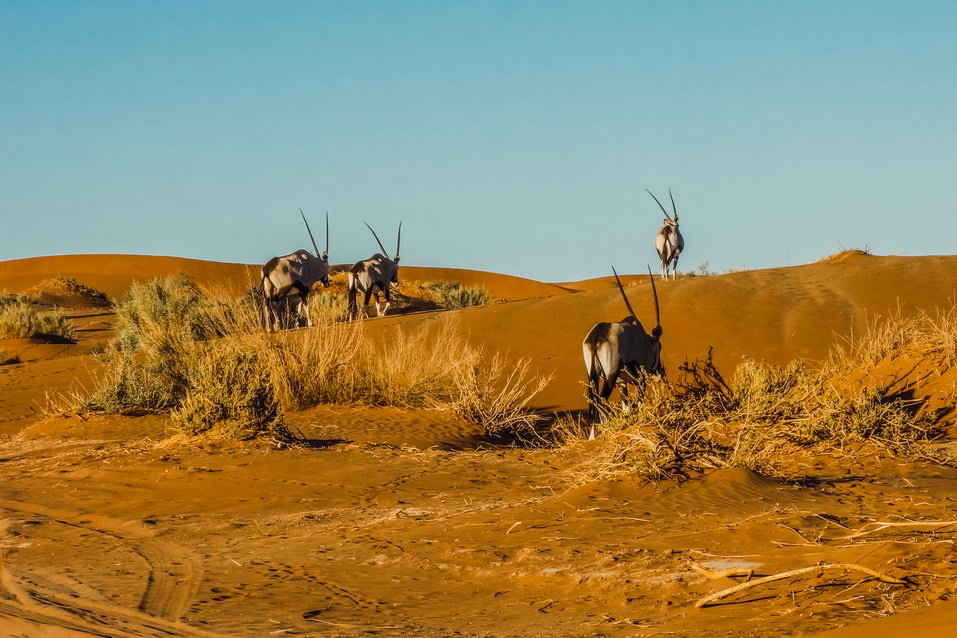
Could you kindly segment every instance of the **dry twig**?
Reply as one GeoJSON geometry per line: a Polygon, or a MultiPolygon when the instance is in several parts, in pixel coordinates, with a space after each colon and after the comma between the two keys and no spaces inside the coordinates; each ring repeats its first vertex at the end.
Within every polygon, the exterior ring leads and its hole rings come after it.
{"type": "Polygon", "coordinates": [[[834,563],[814,566],[787,571],[749,581],[706,596],[695,603],[696,608],[704,607],[745,589],[771,582],[828,569],[843,569],[847,571],[857,571],[865,573],[877,578],[883,582],[894,584],[907,584],[904,580],[884,574],[860,565],[847,563],[834,563]]]}
{"type": "Polygon", "coordinates": [[[849,534],[837,538],[846,539],[851,539],[870,534],[879,532],[892,527],[918,527],[927,526],[936,528],[957,525],[957,520],[949,521],[907,521],[897,522],[875,521],[867,524],[849,534]],[[873,529],[866,529],[872,526],[878,526],[873,529]]]}

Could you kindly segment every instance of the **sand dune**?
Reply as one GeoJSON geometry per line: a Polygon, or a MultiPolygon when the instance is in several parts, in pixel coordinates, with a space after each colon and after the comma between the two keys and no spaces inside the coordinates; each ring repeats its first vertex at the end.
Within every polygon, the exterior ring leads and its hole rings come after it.
{"type": "MultiPolygon", "coordinates": [[[[259,281],[261,265],[226,263],[175,257],[129,255],[65,255],[19,259],[0,262],[0,290],[19,293],[57,275],[70,276],[117,299],[127,291],[134,280],[143,281],[153,278],[172,275],[182,272],[188,274],[199,284],[221,286],[236,292],[244,291],[259,281]]],[[[493,297],[512,300],[563,294],[568,292],[560,287],[514,276],[460,269],[404,266],[400,270],[401,280],[423,282],[446,281],[468,286],[481,286],[486,288],[493,297]]],[[[333,271],[341,271],[346,266],[333,266],[333,271]]]]}
{"type": "MultiPolygon", "coordinates": [[[[864,330],[870,318],[900,310],[903,314],[949,308],[957,293],[957,257],[925,257],[919,258],[862,256],[840,263],[819,263],[796,267],[751,271],[657,283],[663,329],[663,362],[674,373],[682,362],[706,356],[711,346],[718,369],[729,376],[744,356],[780,365],[796,358],[815,361],[825,358],[833,343],[864,330]]],[[[580,342],[597,321],[617,321],[628,314],[617,289],[597,284],[592,291],[458,311],[462,329],[492,350],[509,351],[513,356],[530,358],[542,373],[556,373],[554,381],[540,398],[540,405],[563,409],[582,408],[583,365],[580,342]]],[[[649,330],[655,321],[651,290],[647,280],[635,275],[626,289],[640,320],[649,330]]],[[[401,324],[405,319],[398,317],[381,321],[382,325],[401,324]]]]}
{"type": "MultiPolygon", "coordinates": [[[[47,394],[89,384],[98,366],[92,354],[113,336],[109,308],[71,310],[81,328],[76,345],[4,340],[0,348],[21,354],[22,363],[0,367],[0,634],[64,636],[450,635],[726,635],[787,636],[846,626],[820,635],[848,638],[886,633],[937,637],[955,622],[951,527],[932,537],[890,530],[858,544],[844,539],[850,530],[874,520],[947,520],[953,517],[957,471],[916,462],[819,458],[793,459],[804,480],[795,484],[736,467],[718,470],[679,485],[581,480],[575,469],[598,451],[601,440],[559,450],[489,449],[476,429],[441,412],[354,406],[320,406],[286,415],[308,446],[280,450],[268,442],[240,443],[172,437],[168,416],[43,415],[47,394]],[[729,578],[711,581],[689,567],[691,562],[713,570],[744,567],[765,575],[826,562],[859,562],[919,578],[917,587],[892,589],[849,573],[771,584],[722,606],[696,610],[694,600],[735,583],[729,578]],[[878,620],[867,619],[890,608],[913,610],[878,620]]],[[[957,257],[883,257],[847,253],[810,265],[659,282],[665,365],[673,374],[682,361],[704,356],[712,346],[716,364],[728,375],[743,356],[781,364],[793,359],[820,360],[835,341],[862,331],[873,316],[949,308],[957,295],[957,257]]],[[[554,285],[478,271],[402,267],[403,281],[449,281],[484,287],[507,302],[458,311],[398,315],[367,321],[364,329],[375,339],[457,317],[458,329],[476,344],[531,360],[535,370],[555,376],[534,406],[555,411],[583,408],[581,339],[595,321],[620,319],[627,313],[610,277],[554,285]]],[[[0,262],[0,290],[21,291],[62,273],[119,298],[133,281],[185,271],[202,284],[225,284],[239,293],[258,277],[258,266],[164,257],[77,255],[0,262]]],[[[950,398],[957,379],[917,366],[871,372],[925,379],[921,391],[950,398]]],[[[624,276],[632,303],[647,328],[655,322],[647,274],[624,276]]]]}

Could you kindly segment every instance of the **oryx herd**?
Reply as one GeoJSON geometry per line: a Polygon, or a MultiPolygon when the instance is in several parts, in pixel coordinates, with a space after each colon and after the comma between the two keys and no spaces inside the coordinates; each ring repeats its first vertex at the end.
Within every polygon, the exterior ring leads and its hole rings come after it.
{"type": "MultiPolygon", "coordinates": [[[[595,435],[594,422],[602,420],[605,405],[616,386],[620,389],[623,399],[627,399],[630,386],[634,386],[639,399],[643,393],[648,375],[664,377],[665,371],[661,359],[661,339],[660,309],[654,279],[649,267],[649,277],[654,300],[656,324],[649,334],[637,318],[614,267],[614,276],[629,315],[617,322],[599,322],[589,331],[582,344],[587,377],[588,416],[592,423],[590,437],[595,435]]],[[[283,326],[282,318],[289,312],[290,295],[297,295],[296,318],[304,315],[307,325],[311,326],[308,309],[308,298],[315,284],[329,285],[329,219],[326,213],[326,249],[320,254],[305,216],[300,210],[315,252],[300,249],[288,255],[272,258],[262,267],[261,282],[264,301],[264,325],[271,331],[283,326]]],[[[401,222],[399,223],[394,257],[390,257],[373,228],[364,222],[372,234],[381,251],[352,265],[348,270],[348,313],[350,319],[359,319],[367,310],[370,300],[374,294],[377,317],[385,315],[391,304],[391,287],[399,283],[398,275],[401,240],[401,222]],[[358,299],[360,293],[363,297],[361,310],[358,299]],[[380,303],[380,292],[384,298],[384,304],[380,303]]],[[[654,194],[648,191],[666,217],[654,240],[661,266],[661,279],[676,279],[678,260],[684,248],[684,239],[679,229],[677,208],[670,190],[673,218],[654,194]]]]}
{"type": "MultiPolygon", "coordinates": [[[[302,248],[288,255],[271,258],[261,269],[261,287],[264,300],[264,324],[267,330],[273,331],[283,326],[289,307],[290,295],[297,295],[296,320],[304,316],[308,327],[312,325],[308,309],[308,298],[315,284],[320,283],[326,287],[330,285],[328,256],[329,244],[329,219],[326,213],[326,237],[325,250],[320,255],[307,220],[300,209],[301,214],[314,249],[315,255],[302,248]]],[[[364,295],[363,312],[367,308],[371,295],[375,294],[377,316],[385,315],[391,300],[391,286],[398,283],[399,250],[401,243],[401,225],[400,221],[395,258],[390,258],[374,230],[366,223],[383,252],[359,262],[350,267],[348,278],[349,296],[349,317],[355,319],[359,318],[357,299],[359,292],[364,295]],[[379,292],[383,293],[386,305],[380,309],[379,292]]]]}

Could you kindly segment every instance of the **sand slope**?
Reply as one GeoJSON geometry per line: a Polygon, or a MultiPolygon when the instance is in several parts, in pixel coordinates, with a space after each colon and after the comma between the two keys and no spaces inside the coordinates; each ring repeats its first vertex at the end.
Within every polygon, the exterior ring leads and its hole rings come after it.
{"type": "MultiPolygon", "coordinates": [[[[900,310],[903,314],[949,308],[957,295],[957,256],[919,258],[859,256],[841,263],[826,262],[797,267],[751,271],[657,283],[663,329],[663,361],[672,374],[682,362],[706,356],[712,346],[715,362],[724,374],[730,375],[743,356],[782,365],[793,359],[822,360],[834,342],[853,334],[860,334],[872,318],[900,310]]],[[[538,403],[566,410],[583,408],[581,384],[585,373],[580,344],[590,328],[599,321],[616,321],[628,315],[617,289],[598,285],[592,291],[465,310],[456,312],[463,330],[492,350],[509,351],[513,356],[530,358],[542,373],[555,373],[555,378],[538,403]]],[[[628,296],[647,330],[655,323],[651,290],[646,278],[629,276],[628,296]]],[[[379,319],[374,325],[405,325],[406,317],[379,319]]],[[[440,321],[444,317],[434,316],[421,320],[440,321]]]]}
{"type": "MultiPolygon", "coordinates": [[[[182,272],[189,274],[198,284],[222,286],[236,292],[245,290],[259,281],[261,265],[226,263],[175,257],[130,255],[66,255],[19,259],[0,262],[0,291],[21,292],[59,274],[74,277],[82,283],[102,291],[114,299],[122,297],[134,280],[143,281],[153,278],[172,275],[182,272]]],[[[447,281],[467,286],[484,286],[493,297],[512,300],[568,293],[560,287],[514,276],[459,269],[420,267],[403,265],[400,270],[401,280],[424,282],[447,281]]],[[[341,265],[332,267],[336,272],[347,267],[341,265]]]]}
{"type": "MultiPolygon", "coordinates": [[[[487,449],[477,429],[440,413],[386,408],[323,406],[286,415],[310,444],[300,449],[171,438],[166,416],[42,416],[46,393],[88,383],[97,366],[90,352],[110,338],[109,310],[75,310],[82,327],[77,345],[52,345],[5,339],[3,348],[23,352],[23,363],[0,367],[0,635],[57,636],[467,635],[538,636],[598,635],[791,636],[851,624],[826,635],[846,638],[887,633],[936,638],[955,621],[954,593],[953,526],[930,536],[893,528],[852,542],[846,534],[873,520],[950,520],[957,509],[957,471],[915,463],[859,461],[849,468],[839,459],[794,459],[800,485],[769,478],[741,468],[723,469],[679,485],[639,486],[627,481],[581,482],[573,469],[603,445],[601,440],[562,450],[487,449]],[[825,562],[857,562],[914,578],[914,587],[891,587],[840,572],[762,587],[716,608],[694,609],[696,599],[734,584],[732,579],[709,580],[689,567],[691,561],[715,570],[742,566],[763,575],[825,562]],[[914,611],[874,621],[867,618],[893,609],[914,611]]],[[[957,257],[901,258],[848,254],[821,263],[659,283],[665,362],[669,369],[714,347],[715,361],[728,375],[743,355],[782,364],[792,358],[821,359],[836,339],[863,328],[871,315],[949,307],[957,289],[957,257]]],[[[367,321],[366,331],[380,338],[455,318],[461,331],[490,350],[530,358],[536,369],[555,377],[535,405],[560,410],[583,408],[581,340],[595,321],[621,319],[626,312],[610,277],[555,286],[487,272],[403,268],[403,280],[448,280],[487,287],[493,295],[515,301],[459,311],[406,314],[367,321]]],[[[59,272],[119,297],[133,280],[185,271],[202,283],[227,282],[241,292],[257,267],[164,257],[64,256],[0,263],[0,289],[23,290],[59,272]]],[[[654,322],[647,276],[625,276],[633,306],[647,327],[654,322]]]]}

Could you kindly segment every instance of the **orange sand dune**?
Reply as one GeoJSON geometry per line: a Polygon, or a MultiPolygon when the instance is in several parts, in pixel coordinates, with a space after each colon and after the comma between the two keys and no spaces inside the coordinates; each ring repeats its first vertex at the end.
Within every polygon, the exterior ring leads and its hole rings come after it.
{"type": "Polygon", "coordinates": [[[98,254],[83,254],[27,258],[0,262],[0,290],[5,289],[10,292],[19,292],[37,285],[46,279],[58,275],[74,277],[81,283],[99,290],[116,299],[124,295],[134,280],[142,281],[184,272],[192,276],[198,283],[206,285],[221,285],[234,290],[245,290],[250,283],[259,280],[259,266],[214,262],[176,257],[98,254]]]}
{"type": "MultiPolygon", "coordinates": [[[[260,279],[260,265],[216,262],[176,257],[128,255],[65,255],[19,259],[0,262],[0,290],[19,292],[32,287],[51,277],[58,275],[70,276],[87,285],[102,291],[114,299],[121,297],[127,291],[134,280],[142,281],[183,272],[188,274],[201,285],[221,285],[236,292],[245,290],[260,279]]],[[[568,293],[560,287],[514,276],[462,269],[401,266],[400,280],[423,282],[446,281],[463,285],[485,287],[493,297],[514,300],[568,293]]],[[[333,266],[338,271],[346,266],[333,266]]]]}
{"type": "MultiPolygon", "coordinates": [[[[0,366],[0,635],[246,636],[277,635],[574,635],[789,636],[849,625],[826,635],[841,638],[890,634],[937,638],[956,621],[952,525],[927,534],[892,528],[851,541],[850,532],[874,521],[951,521],[957,470],[901,459],[794,458],[797,484],[738,468],[721,469],[679,484],[641,485],[626,480],[582,482],[575,470],[608,443],[603,439],[557,449],[482,449],[481,431],[444,413],[379,407],[322,406],[286,414],[287,421],[310,445],[282,450],[266,441],[249,444],[171,437],[169,416],[43,416],[46,394],[91,384],[98,367],[93,355],[113,334],[111,309],[75,310],[80,343],[57,345],[6,339],[0,346],[21,355],[22,363],[0,366]],[[761,576],[824,563],[857,563],[914,579],[913,587],[887,586],[853,573],[834,573],[766,584],[714,607],[695,609],[695,600],[735,584],[729,577],[709,581],[691,563],[713,570],[752,569],[761,576]],[[892,609],[913,610],[890,618],[867,620],[892,609]]],[[[810,265],[659,282],[665,363],[672,375],[683,360],[713,353],[725,375],[745,356],[780,364],[795,358],[821,359],[840,338],[859,332],[877,315],[950,308],[957,293],[957,257],[880,257],[847,253],[810,265]]],[[[556,285],[476,271],[403,267],[403,281],[443,280],[487,287],[493,296],[516,300],[462,311],[402,314],[366,321],[366,334],[379,339],[456,317],[459,331],[489,350],[530,359],[534,369],[555,377],[533,404],[541,409],[572,410],[583,407],[581,340],[595,322],[619,320],[627,313],[611,277],[556,285]]],[[[225,283],[239,292],[258,277],[258,267],[165,257],[79,255],[0,262],[0,289],[22,290],[60,273],[119,297],[133,281],[185,271],[202,284],[225,283]]],[[[623,275],[630,301],[647,328],[655,322],[647,275],[623,275]]],[[[928,383],[924,392],[953,391],[954,379],[945,375],[928,383]]],[[[917,367],[913,371],[875,369],[874,374],[912,373],[930,378],[935,371],[917,367]]]]}
{"type": "MultiPolygon", "coordinates": [[[[663,361],[672,374],[686,360],[704,357],[713,345],[714,359],[721,372],[729,376],[744,356],[781,365],[795,358],[822,360],[835,342],[864,330],[870,318],[893,312],[899,307],[905,315],[923,309],[933,314],[935,308],[949,308],[957,295],[957,256],[919,258],[860,256],[842,263],[822,263],[786,268],[749,271],[657,283],[663,330],[663,361]]],[[[540,405],[569,409],[583,408],[583,369],[581,341],[595,322],[620,320],[628,314],[617,289],[611,287],[587,292],[458,311],[463,329],[492,350],[509,351],[513,356],[530,358],[540,372],[556,374],[553,382],[539,398],[540,405]]],[[[646,279],[634,275],[626,289],[633,307],[647,330],[655,323],[651,290],[646,279]]],[[[383,323],[404,323],[410,318],[394,317],[383,323]]],[[[437,315],[424,320],[441,320],[437,315]]]]}

